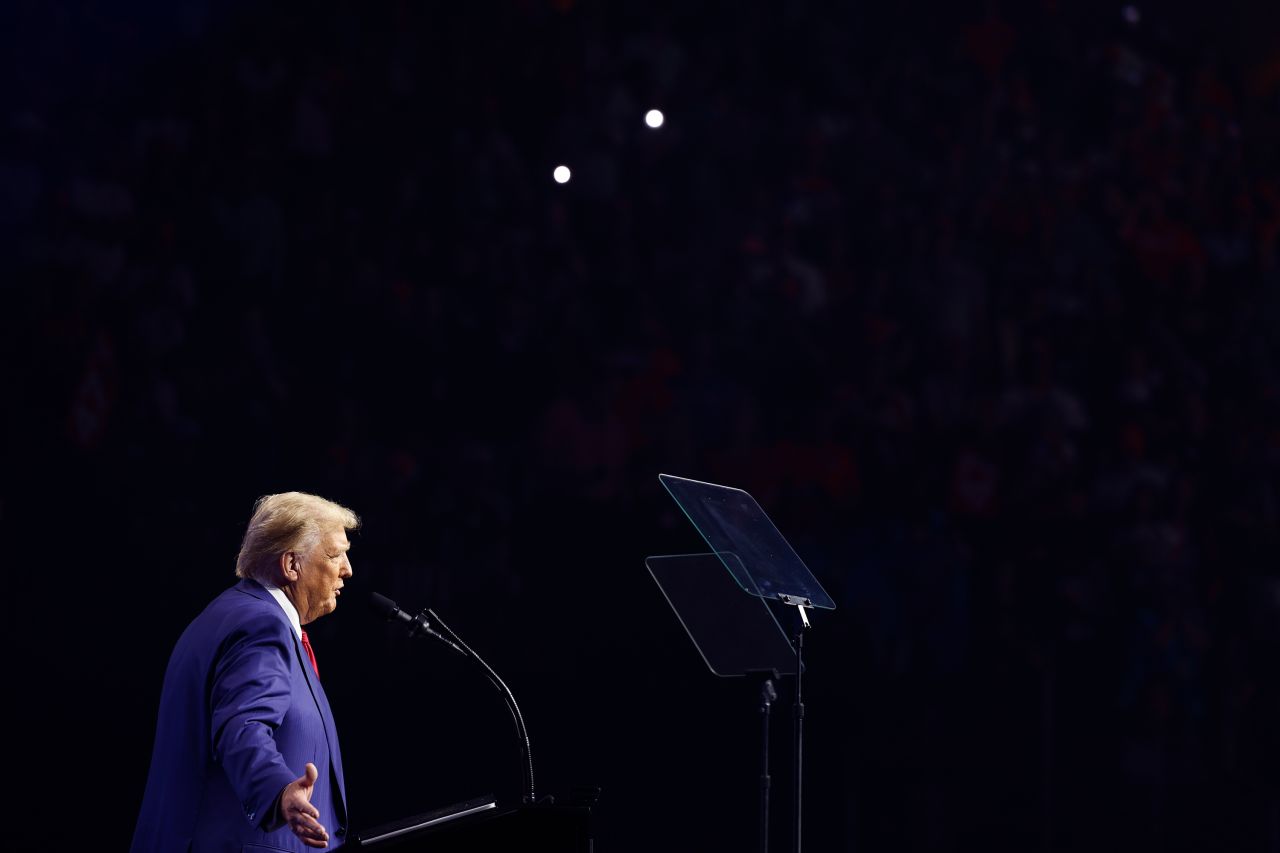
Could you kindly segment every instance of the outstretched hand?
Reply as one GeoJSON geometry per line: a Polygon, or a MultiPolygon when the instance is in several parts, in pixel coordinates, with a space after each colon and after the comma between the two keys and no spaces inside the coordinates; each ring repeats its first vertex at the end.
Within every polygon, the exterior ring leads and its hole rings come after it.
{"type": "Polygon", "coordinates": [[[318,821],[319,813],[310,801],[318,774],[316,766],[308,761],[303,776],[286,785],[280,796],[280,813],[292,831],[308,846],[318,848],[327,847],[329,836],[327,830],[318,821]]]}

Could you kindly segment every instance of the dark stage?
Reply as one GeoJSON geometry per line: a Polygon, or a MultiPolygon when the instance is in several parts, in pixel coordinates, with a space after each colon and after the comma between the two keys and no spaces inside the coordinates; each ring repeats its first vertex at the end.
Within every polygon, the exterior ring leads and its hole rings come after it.
{"type": "MultiPolygon", "coordinates": [[[[1249,3],[617,3],[600,0],[353,4],[53,1],[7,3],[1,12],[0,247],[3,430],[0,523],[9,558],[4,600],[14,849],[127,848],[143,794],[164,667],[181,629],[226,586],[256,497],[296,489],[331,497],[360,514],[342,606],[309,629],[341,735],[353,824],[362,828],[487,793],[509,801],[522,790],[515,735],[501,697],[477,670],[439,644],[412,640],[364,607],[371,591],[438,612],[511,686],[529,727],[539,793],[566,799],[597,786],[597,851],[756,849],[760,720],[756,684],[711,675],[644,566],[646,556],[704,550],[701,539],[657,480],[661,472],[744,488],[757,498],[839,607],[815,612],[806,643],[805,847],[811,851],[1280,851],[1280,348],[1280,12],[1249,3]]],[[[772,850],[790,850],[791,679],[783,679],[772,722],[772,850]]]]}

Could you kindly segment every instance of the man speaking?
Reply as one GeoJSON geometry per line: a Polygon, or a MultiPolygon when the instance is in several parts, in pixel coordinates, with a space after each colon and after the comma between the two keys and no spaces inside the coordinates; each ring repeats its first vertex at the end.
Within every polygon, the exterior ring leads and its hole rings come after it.
{"type": "Polygon", "coordinates": [[[320,682],[315,656],[303,626],[334,610],[345,580],[352,576],[347,531],[360,526],[353,511],[315,495],[291,492],[262,497],[256,504],[237,559],[236,575],[242,580],[213,600],[182,634],[172,654],[164,678],[151,766],[131,850],[197,853],[262,849],[303,850],[341,845],[348,822],[341,758],[332,712],[320,682]]]}

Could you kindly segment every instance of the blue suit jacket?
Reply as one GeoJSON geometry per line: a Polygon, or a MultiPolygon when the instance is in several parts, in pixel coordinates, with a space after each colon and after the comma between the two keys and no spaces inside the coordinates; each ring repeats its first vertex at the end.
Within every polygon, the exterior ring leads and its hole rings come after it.
{"type": "Polygon", "coordinates": [[[257,581],[243,580],[217,597],[185,630],[174,649],[165,674],[149,776],[131,850],[136,851],[181,851],[308,850],[287,826],[276,824],[276,801],[284,786],[303,775],[305,763],[314,763],[320,773],[311,798],[330,837],[330,849],[342,843],[348,822],[341,759],[331,708],[297,636],[280,604],[257,581]]]}

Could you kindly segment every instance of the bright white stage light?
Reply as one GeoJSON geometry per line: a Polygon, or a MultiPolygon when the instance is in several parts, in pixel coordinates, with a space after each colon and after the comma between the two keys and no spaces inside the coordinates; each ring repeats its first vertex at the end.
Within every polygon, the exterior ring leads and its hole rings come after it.
{"type": "Polygon", "coordinates": [[[645,114],[645,122],[648,127],[656,129],[662,126],[664,122],[664,115],[660,110],[652,109],[645,114]]]}
{"type": "Polygon", "coordinates": [[[571,174],[569,168],[563,165],[560,165],[555,168],[553,172],[553,178],[557,183],[564,184],[570,180],[571,174]]]}

